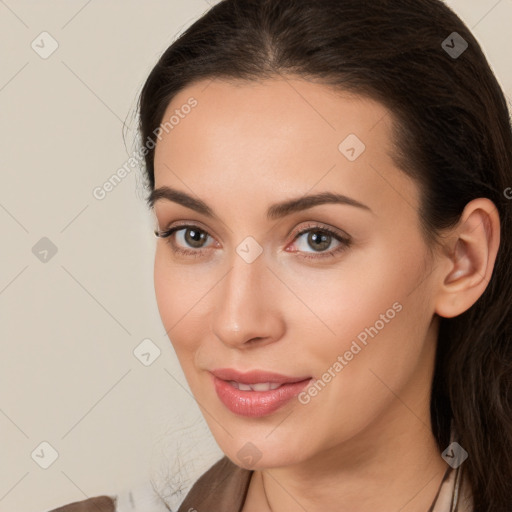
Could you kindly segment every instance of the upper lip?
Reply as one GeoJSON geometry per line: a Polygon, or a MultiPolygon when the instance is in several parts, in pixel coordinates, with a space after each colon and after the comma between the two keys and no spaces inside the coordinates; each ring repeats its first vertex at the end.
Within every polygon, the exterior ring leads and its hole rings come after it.
{"type": "Polygon", "coordinates": [[[229,368],[221,368],[219,369],[211,370],[211,373],[221,380],[229,381],[233,381],[244,384],[265,383],[278,383],[283,384],[300,382],[312,377],[309,376],[297,377],[293,377],[262,370],[253,370],[245,372],[241,372],[237,370],[229,368]]]}

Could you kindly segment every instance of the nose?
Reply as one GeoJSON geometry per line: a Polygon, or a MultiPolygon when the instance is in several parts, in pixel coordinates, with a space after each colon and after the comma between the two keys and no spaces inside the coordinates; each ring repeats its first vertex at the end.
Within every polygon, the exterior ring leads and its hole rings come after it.
{"type": "Polygon", "coordinates": [[[266,266],[263,255],[251,263],[245,261],[236,254],[230,270],[216,288],[217,292],[214,298],[216,305],[213,312],[212,325],[213,333],[226,345],[239,348],[246,348],[265,345],[279,340],[283,335],[285,327],[282,308],[283,303],[278,296],[276,278],[266,266]]]}

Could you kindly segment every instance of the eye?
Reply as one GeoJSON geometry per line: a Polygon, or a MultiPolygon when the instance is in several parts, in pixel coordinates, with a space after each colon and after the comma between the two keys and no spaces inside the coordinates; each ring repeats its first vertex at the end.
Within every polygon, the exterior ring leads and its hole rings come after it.
{"type": "Polygon", "coordinates": [[[161,238],[167,238],[166,242],[170,245],[171,249],[176,253],[191,256],[200,256],[203,248],[205,248],[205,242],[210,236],[206,231],[195,225],[177,225],[163,232],[155,231],[155,235],[161,238]],[[187,249],[187,247],[191,247],[192,249],[187,249]]]}
{"type": "Polygon", "coordinates": [[[312,259],[322,258],[336,255],[348,248],[351,244],[351,239],[347,236],[341,234],[332,229],[314,224],[307,227],[296,234],[293,241],[299,240],[302,242],[298,244],[298,251],[291,251],[303,253],[301,257],[312,259]],[[334,241],[338,243],[333,249],[326,251],[332,245],[334,241]],[[318,254],[312,254],[307,251],[308,248],[313,248],[312,252],[318,254]]]}

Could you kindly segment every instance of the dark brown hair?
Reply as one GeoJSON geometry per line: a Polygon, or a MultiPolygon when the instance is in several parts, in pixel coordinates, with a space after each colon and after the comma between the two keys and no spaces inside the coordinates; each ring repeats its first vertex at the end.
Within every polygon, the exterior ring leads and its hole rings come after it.
{"type": "MultiPolygon", "coordinates": [[[[512,280],[512,203],[504,193],[512,184],[512,133],[506,99],[476,39],[458,16],[439,0],[223,0],[198,19],[165,51],[146,80],[139,99],[141,143],[153,138],[169,103],[180,90],[201,79],[253,80],[294,75],[378,100],[391,111],[394,121],[395,160],[402,171],[417,181],[422,193],[420,211],[423,231],[429,247],[439,242],[442,230],[456,225],[467,202],[483,196],[493,201],[500,215],[501,240],[493,275],[484,293],[470,309],[455,318],[441,318],[431,400],[432,428],[441,452],[449,445],[451,420],[458,434],[458,441],[470,455],[463,465],[473,493],[476,512],[512,512],[512,280]],[[455,46],[453,36],[469,45],[460,56],[446,51],[455,46]]],[[[148,190],[154,190],[154,148],[145,155],[145,177],[148,190]]]]}

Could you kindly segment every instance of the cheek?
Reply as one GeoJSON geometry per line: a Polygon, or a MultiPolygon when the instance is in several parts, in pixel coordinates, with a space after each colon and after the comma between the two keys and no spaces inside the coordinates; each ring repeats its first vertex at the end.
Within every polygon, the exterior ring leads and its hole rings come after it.
{"type": "Polygon", "coordinates": [[[428,326],[421,325],[422,319],[415,300],[401,298],[395,302],[396,309],[385,308],[396,298],[396,294],[391,292],[388,300],[384,300],[382,308],[378,307],[357,319],[348,315],[338,323],[339,338],[335,346],[322,346],[319,392],[316,397],[311,398],[309,416],[316,419],[310,428],[320,423],[326,426],[325,438],[333,440],[350,437],[361,431],[387,413],[397,397],[414,410],[425,395],[429,366],[426,354],[424,333],[428,326]],[[385,321],[380,317],[382,311],[385,321]]]}
{"type": "Polygon", "coordinates": [[[336,265],[314,268],[294,263],[279,270],[281,279],[287,283],[290,291],[284,312],[288,317],[288,325],[292,330],[294,325],[299,325],[313,334],[316,330],[315,343],[324,339],[331,351],[339,344],[338,348],[344,348],[344,343],[378,322],[377,327],[388,325],[386,319],[396,323],[398,304],[415,298],[418,292],[410,294],[425,276],[427,271],[423,257],[423,246],[409,239],[408,243],[399,246],[397,240],[380,238],[368,243],[354,250],[349,249],[336,265]]]}
{"type": "MultiPolygon", "coordinates": [[[[429,292],[427,274],[421,245],[401,247],[393,246],[369,249],[345,261],[336,271],[317,275],[315,280],[310,282],[308,300],[321,322],[312,315],[303,316],[302,325],[310,325],[310,337],[302,338],[309,348],[308,358],[318,380],[317,393],[311,397],[310,404],[318,415],[323,416],[325,425],[332,425],[334,436],[345,428],[353,428],[354,432],[382,411],[394,396],[390,390],[402,390],[421,367],[425,344],[425,337],[432,316],[426,296],[429,292]],[[339,416],[340,407],[350,412],[352,421],[339,416]],[[315,337],[313,325],[318,329],[315,337]],[[409,260],[403,259],[407,253],[409,260]]],[[[298,293],[306,294],[306,287],[301,288],[297,279],[298,293]]],[[[301,322],[297,316],[297,326],[301,322]]]]}
{"type": "Polygon", "coordinates": [[[180,284],[176,282],[176,278],[175,274],[170,267],[164,256],[164,251],[158,246],[155,253],[154,276],[154,281],[155,295],[160,315],[163,323],[170,336],[171,332],[169,331],[177,320],[176,309],[178,302],[178,296],[182,290],[180,284]]]}
{"type": "Polygon", "coordinates": [[[304,345],[309,347],[313,358],[316,362],[315,369],[323,373],[322,368],[328,369],[336,360],[338,355],[347,354],[350,364],[359,367],[368,375],[368,368],[375,364],[378,368],[387,363],[389,371],[400,369],[395,362],[422,349],[421,332],[428,326],[429,314],[423,286],[418,286],[427,275],[422,244],[409,241],[407,245],[397,246],[392,240],[387,243],[375,243],[349,255],[337,267],[300,273],[287,270],[283,278],[308,307],[309,311],[299,304],[289,309],[288,324],[293,330],[293,325],[298,326],[304,345]]]}
{"type": "Polygon", "coordinates": [[[161,319],[166,332],[181,362],[182,353],[194,349],[194,344],[198,337],[193,330],[202,327],[201,323],[191,320],[201,312],[201,298],[205,292],[204,285],[194,272],[194,265],[184,266],[174,265],[168,254],[168,250],[163,244],[156,249],[154,267],[154,281],[155,295],[161,319]]]}

